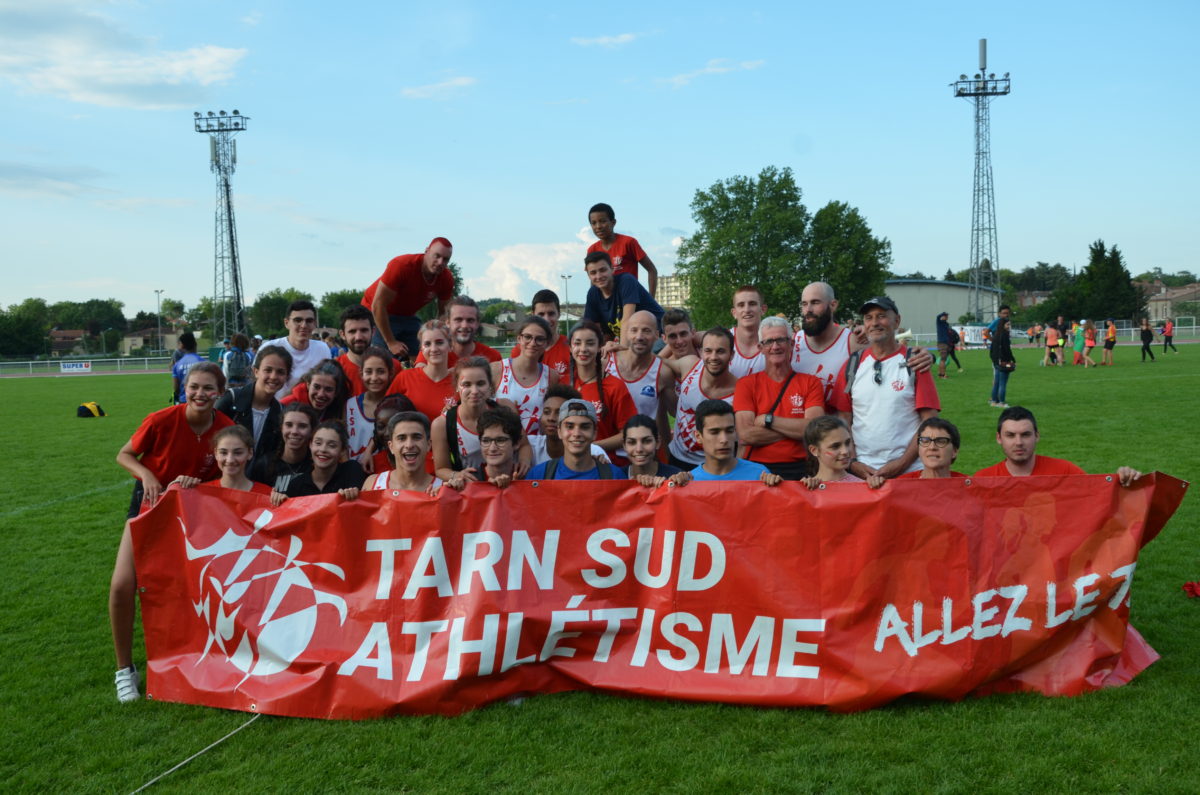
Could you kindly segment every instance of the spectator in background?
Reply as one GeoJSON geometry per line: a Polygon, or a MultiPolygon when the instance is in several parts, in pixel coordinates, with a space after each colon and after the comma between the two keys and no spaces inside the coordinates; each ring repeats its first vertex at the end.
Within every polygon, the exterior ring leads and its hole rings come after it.
{"type": "Polygon", "coordinates": [[[1156,360],[1151,346],[1154,339],[1154,333],[1152,328],[1148,319],[1143,319],[1141,323],[1140,339],[1142,344],[1142,362],[1145,363],[1147,354],[1152,362],[1156,360]]]}
{"type": "Polygon", "coordinates": [[[1098,331],[1094,323],[1090,321],[1085,321],[1083,330],[1084,342],[1084,356],[1085,368],[1098,366],[1092,357],[1091,352],[1097,344],[1098,331]]]}
{"type": "Polygon", "coordinates": [[[1009,377],[1016,367],[1015,359],[1011,346],[1011,322],[1006,321],[998,325],[993,335],[992,344],[989,351],[993,366],[994,374],[990,405],[995,407],[1007,408],[1006,397],[1006,390],[1009,377]]]}
{"type": "Polygon", "coordinates": [[[248,338],[244,334],[238,333],[233,335],[230,348],[223,357],[222,368],[226,376],[227,386],[227,391],[247,385],[253,377],[253,360],[249,353],[250,346],[248,338]]]}
{"type": "Polygon", "coordinates": [[[944,379],[948,377],[946,371],[946,363],[948,358],[952,358],[959,373],[964,372],[961,364],[957,358],[955,350],[958,340],[958,333],[948,324],[948,312],[943,312],[936,317],[937,337],[937,347],[939,356],[938,369],[938,377],[944,379]]]}
{"type": "Polygon", "coordinates": [[[1101,364],[1111,366],[1114,364],[1113,357],[1113,352],[1117,339],[1117,328],[1113,319],[1109,318],[1107,321],[1104,343],[1104,350],[1101,364]]]}
{"type": "Polygon", "coordinates": [[[1163,353],[1166,354],[1168,345],[1176,355],[1178,352],[1173,343],[1174,327],[1173,319],[1167,318],[1164,323],[1162,328],[1163,344],[1163,353]]]}
{"type": "Polygon", "coordinates": [[[1059,342],[1060,338],[1058,328],[1052,324],[1047,324],[1045,331],[1045,351],[1041,365],[1043,366],[1062,365],[1062,361],[1059,357],[1059,342]]]}

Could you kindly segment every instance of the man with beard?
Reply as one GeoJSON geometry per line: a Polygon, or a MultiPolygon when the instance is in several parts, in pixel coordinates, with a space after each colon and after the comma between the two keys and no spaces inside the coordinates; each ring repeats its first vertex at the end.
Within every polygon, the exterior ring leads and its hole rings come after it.
{"type": "Polygon", "coordinates": [[[445,237],[433,239],[423,254],[398,255],[389,262],[385,271],[365,292],[361,304],[372,311],[376,326],[373,344],[388,349],[398,359],[410,358],[418,348],[417,333],[422,321],[416,316],[419,310],[435,298],[438,303],[438,316],[442,315],[454,289],[454,277],[448,268],[452,254],[452,245],[445,237]]]}
{"type": "MultiPolygon", "coordinates": [[[[490,362],[499,362],[504,358],[499,352],[487,345],[476,341],[480,323],[480,315],[477,303],[468,296],[460,295],[450,300],[449,309],[448,324],[451,334],[452,348],[448,356],[447,367],[454,368],[459,359],[481,356],[490,362]]],[[[416,360],[417,367],[426,363],[423,354],[419,354],[416,360]]]]}
{"type": "Polygon", "coordinates": [[[335,359],[341,365],[349,383],[352,396],[366,391],[361,379],[362,354],[370,344],[374,329],[370,310],[360,304],[346,308],[340,319],[341,338],[347,345],[347,351],[335,359]]]}
{"type": "Polygon", "coordinates": [[[698,406],[706,399],[722,400],[732,405],[737,378],[730,369],[734,343],[732,334],[727,328],[715,327],[702,334],[700,357],[664,360],[664,364],[680,382],[678,388],[678,408],[674,433],[668,448],[670,463],[687,472],[704,462],[703,446],[696,428],[695,413],[698,406]]]}
{"type": "Polygon", "coordinates": [[[835,381],[832,405],[851,428],[858,459],[849,467],[852,474],[865,480],[872,475],[891,478],[920,468],[916,430],[924,419],[938,414],[940,406],[934,381],[929,372],[915,373],[907,366],[908,352],[896,337],[902,319],[896,305],[888,296],[877,296],[861,306],[869,347],[850,357],[835,381]]]}
{"type": "MultiPolygon", "coordinates": [[[[791,367],[795,372],[813,375],[824,385],[826,406],[831,407],[834,382],[852,352],[867,348],[867,339],[860,328],[853,330],[837,323],[834,319],[838,304],[833,288],[826,282],[812,282],[804,288],[801,301],[802,329],[795,334],[791,367]]],[[[934,358],[929,352],[920,348],[913,348],[908,360],[908,367],[915,373],[928,372],[932,366],[934,358]]]]}
{"type": "Polygon", "coordinates": [[[630,394],[638,413],[656,419],[660,439],[669,437],[669,427],[664,396],[674,390],[675,378],[671,371],[653,352],[653,345],[659,335],[656,316],[647,311],[637,311],[627,322],[627,348],[616,352],[606,361],[606,372],[621,379],[630,394]]]}

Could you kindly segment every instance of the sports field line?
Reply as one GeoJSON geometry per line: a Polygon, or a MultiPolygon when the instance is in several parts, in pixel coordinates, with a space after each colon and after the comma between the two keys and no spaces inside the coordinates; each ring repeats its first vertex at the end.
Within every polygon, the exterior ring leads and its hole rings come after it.
{"type": "Polygon", "coordinates": [[[31,511],[39,510],[105,493],[120,488],[131,488],[131,483],[128,479],[120,482],[63,497],[13,509],[0,514],[0,520],[7,519],[31,511]]]}

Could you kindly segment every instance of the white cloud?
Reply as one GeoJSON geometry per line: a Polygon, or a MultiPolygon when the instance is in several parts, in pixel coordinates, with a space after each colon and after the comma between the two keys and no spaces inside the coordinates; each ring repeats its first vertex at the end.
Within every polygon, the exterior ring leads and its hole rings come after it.
{"type": "Polygon", "coordinates": [[[659,82],[664,82],[676,88],[681,88],[687,85],[695,79],[706,75],[723,74],[738,71],[747,71],[759,68],[765,64],[765,60],[734,62],[727,59],[712,59],[702,68],[691,72],[679,74],[668,78],[662,78],[659,82]]]}
{"type": "Polygon", "coordinates": [[[520,243],[489,251],[490,263],[482,276],[469,276],[465,278],[469,294],[478,299],[498,297],[527,303],[537,289],[554,289],[564,301],[569,296],[573,302],[581,302],[588,286],[582,263],[587,244],[593,240],[589,229],[583,226],[575,241],[552,243],[520,243]],[[568,296],[563,296],[563,274],[570,274],[568,296]]]}
{"type": "Polygon", "coordinates": [[[411,99],[443,99],[460,89],[474,85],[477,81],[475,77],[461,76],[448,79],[438,83],[422,86],[404,88],[401,92],[404,97],[411,99]]]}
{"type": "Polygon", "coordinates": [[[613,36],[602,36],[589,38],[579,37],[574,37],[570,39],[571,43],[581,46],[598,46],[608,48],[616,48],[632,42],[638,38],[640,34],[628,33],[629,32],[613,36]]]}
{"type": "Polygon", "coordinates": [[[74,2],[49,2],[34,4],[6,4],[0,7],[0,78],[29,93],[44,94],[98,106],[155,109],[189,107],[207,98],[204,87],[232,79],[235,67],[248,51],[207,44],[176,51],[157,49],[152,41],[129,34],[85,4],[74,2]]]}
{"type": "Polygon", "coordinates": [[[240,20],[244,25],[251,26],[257,26],[261,21],[264,15],[259,11],[255,10],[244,16],[240,20]]]}

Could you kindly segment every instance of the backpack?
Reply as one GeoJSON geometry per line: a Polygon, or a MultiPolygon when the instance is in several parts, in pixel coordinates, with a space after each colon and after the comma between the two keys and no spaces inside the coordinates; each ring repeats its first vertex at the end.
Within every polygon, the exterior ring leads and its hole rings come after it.
{"type": "MultiPolygon", "coordinates": [[[[609,480],[613,479],[613,473],[611,465],[606,461],[597,461],[598,475],[600,480],[609,480]]],[[[562,459],[560,458],[551,458],[546,465],[544,479],[549,480],[555,480],[558,466],[562,459]]]]}
{"type": "Polygon", "coordinates": [[[104,417],[106,413],[99,404],[93,401],[89,401],[78,406],[77,411],[77,417],[81,418],[104,417]]]}
{"type": "Polygon", "coordinates": [[[953,327],[949,328],[949,333],[948,338],[949,342],[952,347],[957,346],[961,340],[961,338],[959,334],[953,327]]]}
{"type": "MultiPolygon", "coordinates": [[[[846,365],[845,376],[845,393],[848,398],[852,397],[852,391],[856,373],[861,359],[862,350],[861,349],[851,353],[846,365]]],[[[906,348],[905,355],[905,366],[908,367],[908,361],[914,352],[914,348],[906,348]]],[[[911,369],[909,372],[911,378],[911,369]]]]}
{"type": "Polygon", "coordinates": [[[227,384],[227,388],[239,387],[248,384],[252,375],[251,371],[252,363],[247,353],[238,348],[232,348],[226,358],[225,363],[225,369],[227,384]]]}

